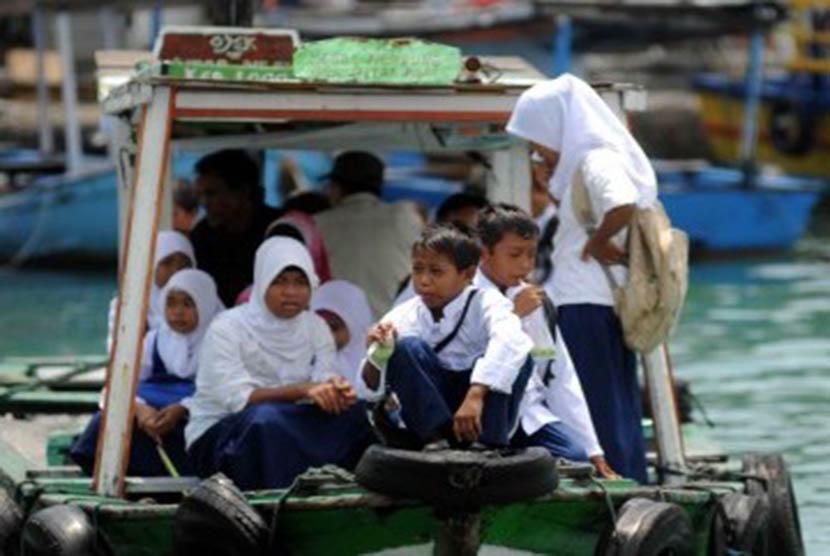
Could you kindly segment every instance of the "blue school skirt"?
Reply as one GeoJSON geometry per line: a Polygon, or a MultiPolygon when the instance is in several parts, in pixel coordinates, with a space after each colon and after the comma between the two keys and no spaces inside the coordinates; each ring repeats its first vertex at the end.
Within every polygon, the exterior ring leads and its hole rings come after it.
{"type": "Polygon", "coordinates": [[[637,378],[635,354],[625,346],[621,326],[611,307],[591,304],[575,304],[558,306],[558,323],[579,377],[600,444],[611,467],[625,477],[634,479],[642,483],[647,481],[645,450],[641,422],[641,395],[637,378]]]}
{"type": "Polygon", "coordinates": [[[297,476],[312,467],[332,464],[348,469],[354,468],[363,452],[374,439],[367,419],[365,403],[360,402],[346,412],[337,415],[329,414],[313,405],[273,402],[266,402],[249,406],[240,412],[227,416],[207,430],[187,451],[197,474],[203,478],[218,472],[224,473],[242,490],[281,488],[289,486],[297,476]]]}
{"type": "MultiPolygon", "coordinates": [[[[168,372],[154,344],[152,373],[148,379],[139,383],[137,395],[153,408],[160,409],[178,403],[195,392],[195,386],[192,380],[182,379],[168,372]]],[[[171,475],[162,461],[154,441],[134,424],[130,452],[130,459],[127,470],[127,475],[146,477],[171,475]]],[[[89,424],[70,449],[70,458],[81,467],[85,474],[92,476],[102,413],[98,412],[93,417],[89,424]]],[[[193,475],[193,470],[185,453],[184,429],[186,422],[183,418],[162,440],[164,449],[180,475],[193,475]]]]}

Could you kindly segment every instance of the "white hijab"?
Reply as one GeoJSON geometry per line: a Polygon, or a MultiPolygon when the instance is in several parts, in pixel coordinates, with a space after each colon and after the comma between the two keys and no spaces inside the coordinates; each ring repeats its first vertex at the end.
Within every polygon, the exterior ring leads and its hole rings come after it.
{"type": "Polygon", "coordinates": [[[188,334],[182,334],[171,329],[165,320],[158,330],[157,343],[159,354],[169,372],[183,378],[194,377],[198,367],[199,347],[209,325],[215,316],[225,308],[218,296],[214,280],[204,271],[193,269],[183,269],[172,276],[162,291],[160,296],[162,307],[166,307],[167,299],[172,291],[183,291],[191,297],[197,309],[198,319],[196,328],[188,334]]]}
{"type": "Polygon", "coordinates": [[[294,318],[285,319],[275,316],[268,308],[265,302],[265,297],[267,290],[277,276],[288,267],[296,267],[303,271],[308,279],[313,294],[319,283],[310,254],[305,247],[295,239],[280,236],[270,238],[263,242],[257,250],[255,257],[254,278],[250,301],[241,308],[243,317],[242,321],[263,351],[272,356],[290,360],[298,360],[313,350],[313,324],[310,320],[313,316],[307,309],[294,318]]]}
{"type": "MultiPolygon", "coordinates": [[[[164,230],[158,232],[153,267],[154,273],[159,263],[164,259],[176,253],[182,253],[190,259],[192,266],[196,267],[196,259],[192,245],[187,237],[178,231],[164,230]]],[[[150,300],[148,310],[147,321],[149,330],[158,329],[164,322],[164,307],[161,300],[161,288],[157,287],[153,278],[150,300]]]]}
{"type": "Polygon", "coordinates": [[[366,341],[369,329],[372,324],[372,315],[368,300],[362,289],[350,282],[342,280],[332,280],[322,285],[317,291],[312,299],[311,305],[313,311],[330,311],[342,319],[348,329],[350,337],[349,343],[337,352],[336,361],[336,368],[339,374],[355,386],[360,365],[366,353],[366,341]]]}
{"type": "Polygon", "coordinates": [[[569,74],[565,74],[557,78],[534,85],[520,96],[507,125],[507,132],[559,152],[560,158],[549,184],[551,193],[557,200],[561,200],[571,182],[573,175],[588,153],[594,149],[605,148],[618,152],[624,162],[624,169],[640,193],[639,206],[648,207],[652,205],[657,195],[656,176],[646,155],[631,134],[593,88],[579,78],[569,74]]]}

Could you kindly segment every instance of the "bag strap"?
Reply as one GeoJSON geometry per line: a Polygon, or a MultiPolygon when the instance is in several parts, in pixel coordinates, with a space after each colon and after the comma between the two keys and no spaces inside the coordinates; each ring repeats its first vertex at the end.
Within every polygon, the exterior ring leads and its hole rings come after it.
{"type": "Polygon", "coordinates": [[[474,288],[469,294],[466,301],[461,314],[453,330],[433,348],[434,353],[437,354],[444,350],[455,338],[459,332],[462,325],[465,319],[472,301],[478,290],[474,288]]]}

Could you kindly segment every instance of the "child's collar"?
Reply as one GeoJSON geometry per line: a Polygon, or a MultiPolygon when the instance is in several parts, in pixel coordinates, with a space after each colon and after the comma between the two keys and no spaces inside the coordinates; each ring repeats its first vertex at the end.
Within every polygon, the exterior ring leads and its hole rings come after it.
{"type": "Polygon", "coordinates": [[[468,285],[450,301],[439,310],[433,310],[428,307],[422,302],[423,307],[431,317],[433,322],[437,323],[447,319],[454,320],[462,311],[466,302],[467,296],[473,287],[472,285],[468,285]],[[437,312],[440,311],[440,318],[435,318],[435,312],[437,312]]]}

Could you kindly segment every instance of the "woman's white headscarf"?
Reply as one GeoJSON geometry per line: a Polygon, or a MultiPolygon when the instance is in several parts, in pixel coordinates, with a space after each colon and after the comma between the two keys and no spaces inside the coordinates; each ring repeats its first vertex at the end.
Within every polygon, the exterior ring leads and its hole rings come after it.
{"type": "Polygon", "coordinates": [[[348,329],[350,337],[349,343],[337,352],[336,365],[338,373],[354,385],[358,385],[357,376],[361,363],[366,353],[366,341],[369,329],[372,324],[372,315],[368,300],[362,289],[348,281],[340,280],[335,280],[324,283],[317,291],[312,299],[311,306],[313,311],[330,311],[342,319],[348,329]]]}
{"type": "MultiPolygon", "coordinates": [[[[162,260],[176,253],[181,253],[189,258],[193,267],[197,265],[194,251],[191,243],[187,237],[178,231],[168,230],[163,230],[158,233],[153,267],[154,271],[162,260]]],[[[161,289],[157,287],[153,279],[147,318],[148,328],[152,330],[160,327],[164,322],[164,308],[161,302],[161,289]]]]}
{"type": "Polygon", "coordinates": [[[640,193],[639,206],[648,207],[652,205],[657,195],[656,177],[647,157],[637,142],[606,103],[587,83],[569,73],[558,78],[535,85],[523,93],[517,102],[507,126],[509,133],[559,152],[560,158],[549,183],[551,194],[560,201],[571,182],[574,173],[590,151],[600,148],[607,148],[616,151],[624,161],[624,170],[640,193]]]}
{"type": "Polygon", "coordinates": [[[309,282],[312,293],[318,287],[319,283],[310,254],[305,247],[295,239],[284,237],[274,237],[263,242],[256,252],[254,268],[254,281],[250,301],[240,309],[245,312],[243,322],[257,341],[259,347],[269,355],[291,360],[301,359],[305,353],[311,353],[313,325],[308,321],[313,315],[306,309],[292,319],[279,318],[270,311],[264,301],[267,290],[277,276],[289,267],[296,267],[304,272],[309,282]]]}
{"type": "Polygon", "coordinates": [[[159,354],[168,371],[183,378],[194,376],[198,367],[199,347],[209,325],[215,316],[225,308],[218,296],[217,289],[214,280],[204,271],[193,269],[183,269],[172,276],[162,291],[160,298],[162,307],[166,307],[167,299],[172,291],[182,291],[189,295],[196,307],[198,315],[197,327],[189,334],[182,334],[172,330],[165,320],[158,331],[157,344],[159,354]]]}

